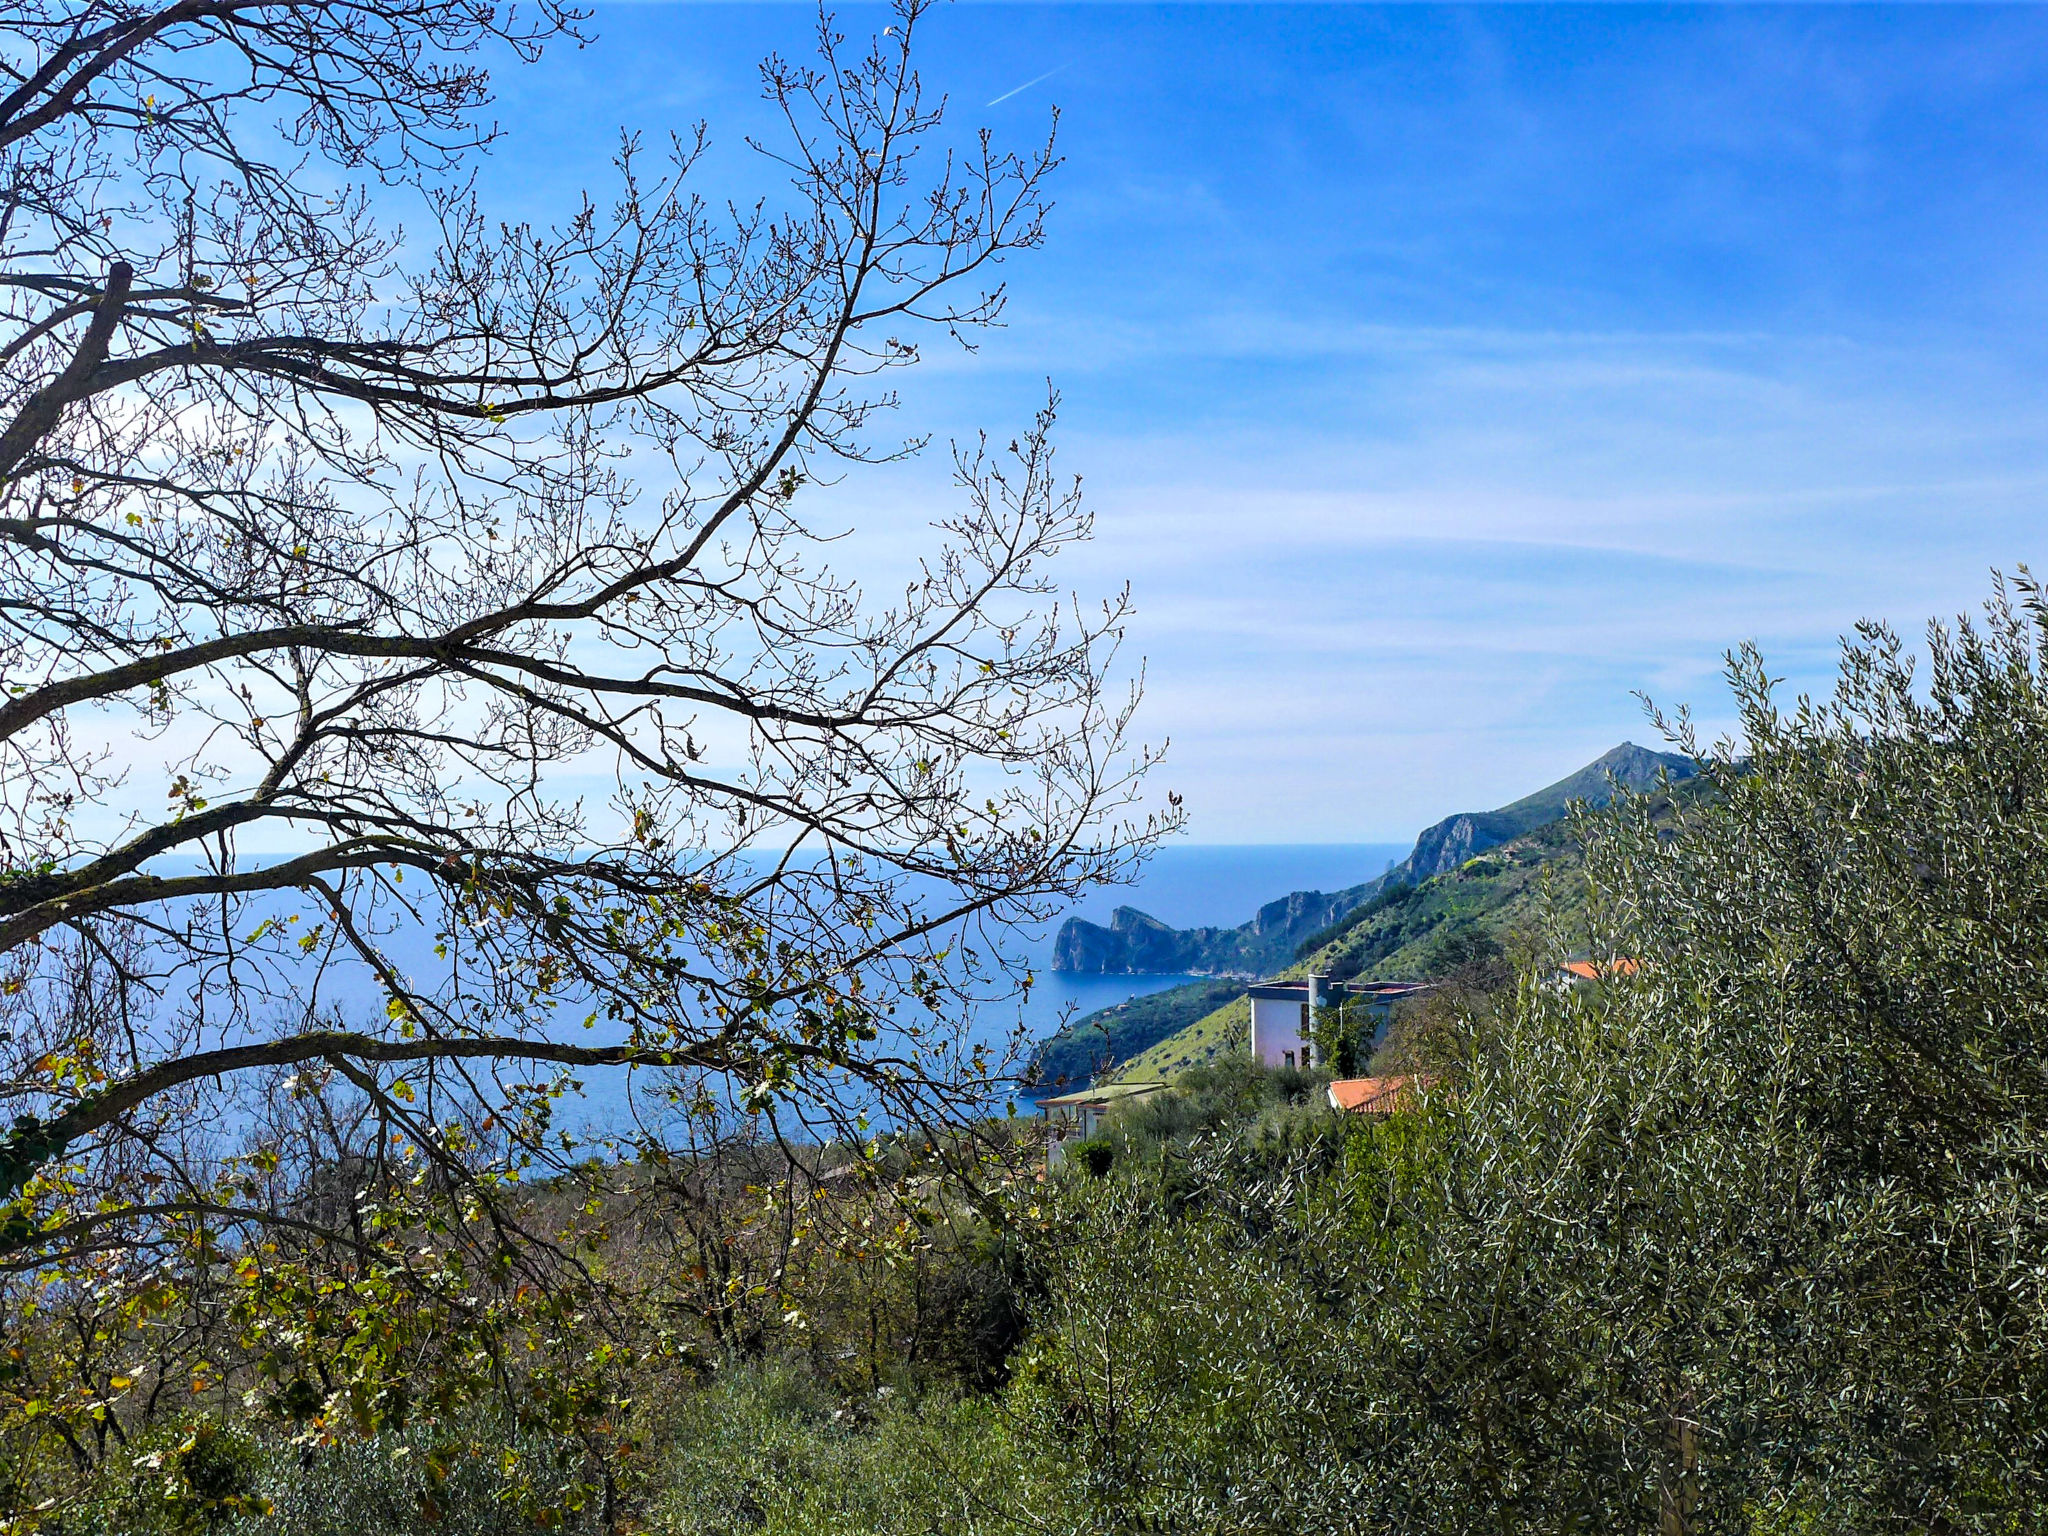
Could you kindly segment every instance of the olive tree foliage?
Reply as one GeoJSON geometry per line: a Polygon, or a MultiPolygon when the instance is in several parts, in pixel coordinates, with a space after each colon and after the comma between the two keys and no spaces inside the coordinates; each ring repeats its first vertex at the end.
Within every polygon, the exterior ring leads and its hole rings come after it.
{"type": "Polygon", "coordinates": [[[2048,599],[2027,577],[1997,589],[1983,618],[1930,628],[1917,665],[1897,634],[1870,624],[1847,645],[1833,696],[1783,702],[1756,651],[1731,658],[1737,733],[1710,750],[1681,715],[1670,727],[1708,779],[1701,793],[1628,795],[1584,818],[1586,921],[1504,1001],[1468,1017],[1461,1054],[1414,1112],[1351,1125],[1342,1172],[1327,1174],[1218,1142],[1114,1185],[1079,1186],[1072,1246],[1020,1376],[1032,1434],[1090,1471],[1071,1492],[1116,1530],[1153,1518],[1177,1529],[1227,1531],[1814,1533],[2035,1531],[2048,1511],[2048,1162],[2048,599]],[[1589,940],[1609,979],[1594,987],[1557,987],[1553,962],[1589,940]]]}
{"type": "Polygon", "coordinates": [[[1135,692],[1114,680],[1125,601],[1064,599],[1047,563],[1090,531],[1077,488],[1054,472],[1050,406],[1014,442],[957,450],[957,505],[900,586],[875,597],[829,557],[847,530],[821,500],[841,475],[923,446],[885,433],[890,373],[1000,317],[1000,262],[1040,242],[1053,154],[952,137],[911,63],[924,0],[906,0],[869,44],[821,22],[814,62],[769,59],[761,79],[780,131],[755,147],[784,190],[750,206],[696,196],[707,136],[620,143],[611,186],[547,226],[494,222],[469,172],[490,141],[488,64],[528,68],[582,20],[552,0],[527,11],[447,0],[25,0],[0,19],[0,1067],[7,1264],[214,1253],[225,1229],[362,1256],[394,1241],[351,1202],[371,1186],[448,1196],[478,1253],[549,1245],[491,1203],[496,1179],[563,1148],[547,1131],[560,1073],[639,1068],[707,1074],[690,1093],[891,1102],[899,1117],[946,1113],[998,1070],[958,1030],[971,996],[1011,990],[992,933],[1123,869],[1163,827],[1131,810],[1147,757],[1128,735],[1135,692]]]}
{"type": "MultiPolygon", "coordinates": [[[[1715,1191],[1705,1256],[1669,1255],[1697,1299],[1671,1321],[1672,1387],[1696,1424],[1699,1523],[1726,1528],[1745,1479],[1752,1502],[1830,1507],[1844,1529],[2031,1529],[2048,1505],[2048,1299],[2040,1259],[2048,1240],[2048,985],[2048,602],[2026,572],[1997,584],[1980,619],[1928,625],[1919,659],[1891,628],[1870,622],[1846,646],[1833,696],[1781,706],[1761,655],[1746,648],[1730,661],[1740,735],[1705,755],[1719,800],[1666,831],[1636,806],[1590,859],[1618,951],[1642,955],[1641,982],[1619,990],[1610,1015],[1688,1085],[1673,1084],[1652,1124],[1682,1151],[1656,1163],[1662,1220],[1699,1223],[1699,1190],[1715,1191]]],[[[1674,734],[1697,750],[1683,716],[1674,734]]]]}
{"type": "Polygon", "coordinates": [[[1403,1364],[1385,1380],[1414,1460],[1480,1503],[1474,1528],[1560,1527],[1652,1531],[2010,1531],[2037,1528],[2048,1500],[2048,1325],[2040,1257],[2048,1238],[2048,1166],[2045,1162],[2048,922],[2048,604],[2027,577],[1997,587],[1981,619],[1928,627],[1919,661],[1889,627],[1866,623],[1846,646],[1833,694],[1783,703],[1758,651],[1730,658],[1737,729],[1708,750],[1682,713],[1669,729],[1703,765],[1705,795],[1631,795],[1584,821],[1592,949],[1608,980],[1568,992],[1531,975],[1513,1009],[1475,1028],[1456,1102],[1443,1104],[1444,1152],[1400,1305],[1375,1310],[1375,1358],[1403,1364]]]}

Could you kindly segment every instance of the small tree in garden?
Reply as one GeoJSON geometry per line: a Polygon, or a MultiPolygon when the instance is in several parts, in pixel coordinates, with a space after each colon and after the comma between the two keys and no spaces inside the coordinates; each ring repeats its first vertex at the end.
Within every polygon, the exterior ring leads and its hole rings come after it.
{"type": "MultiPolygon", "coordinates": [[[[958,505],[907,582],[878,601],[827,560],[839,526],[809,512],[821,480],[916,449],[885,434],[888,373],[1001,314],[1000,261],[1040,242],[1052,152],[948,147],[910,55],[926,4],[906,0],[870,47],[822,25],[816,62],[765,65],[786,199],[724,210],[690,191],[705,137],[620,146],[613,187],[546,227],[494,223],[463,172],[487,141],[488,59],[528,66],[581,19],[551,0],[528,12],[439,0],[28,0],[0,20],[0,1027],[0,1092],[14,1128],[0,1139],[0,1261],[28,1290],[61,1270],[139,1323],[176,1307],[172,1279],[233,1276],[208,1324],[269,1363],[276,1411],[315,1426],[400,1419],[447,1382],[508,1384],[516,1360],[556,1360],[560,1381],[525,1394],[576,1418],[589,1341],[539,1321],[542,1294],[587,1318],[598,1294],[586,1250],[599,1216],[505,1196],[522,1169],[576,1155],[551,1118],[562,1074],[639,1069],[696,1073],[684,1091],[887,1103],[898,1117],[941,1115],[972,1101],[998,1065],[958,1032],[964,997],[1005,976],[990,934],[1124,868],[1161,824],[1126,819],[1144,762],[1110,672],[1125,602],[1062,602],[1047,563],[1090,530],[1075,488],[1054,474],[1050,407],[1012,443],[958,454],[958,505]],[[381,217],[388,202],[431,233],[403,241],[381,217]],[[380,999],[371,1018],[349,1011],[351,973],[380,999]]],[[[133,1374],[116,1351],[21,1379],[20,1412],[86,1424],[133,1374]]],[[[220,1349],[176,1365],[178,1393],[219,1381],[220,1349]]]]}

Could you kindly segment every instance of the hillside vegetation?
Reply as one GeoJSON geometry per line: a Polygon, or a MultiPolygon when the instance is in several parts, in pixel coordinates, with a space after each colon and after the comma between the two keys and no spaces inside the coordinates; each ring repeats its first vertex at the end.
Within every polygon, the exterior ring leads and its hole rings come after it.
{"type": "MultiPolygon", "coordinates": [[[[1417,981],[1445,977],[1476,960],[1531,946],[1545,929],[1573,949],[1583,942],[1586,884],[1580,831],[1561,811],[1543,824],[1418,884],[1393,883],[1327,930],[1311,938],[1278,978],[1291,979],[1317,973],[1341,981],[1357,979],[1417,981]]],[[[1120,1063],[1111,1075],[1118,1080],[1164,1079],[1248,1048],[1249,1004],[1240,993],[1120,1063]]],[[[1654,803],[1656,815],[1668,815],[1674,804],[1699,800],[1708,787],[1696,780],[1681,780],[1654,803]]]]}
{"type": "MultiPolygon", "coordinates": [[[[646,1279],[629,1310],[572,1316],[611,1395],[565,1424],[507,1394],[496,1413],[423,1389],[378,1421],[325,1412],[311,1384],[244,1367],[218,1384],[142,1310],[103,1339],[129,1400],[51,1391],[99,1297],[50,1289],[0,1395],[0,1461],[26,1536],[1015,1536],[1019,1532],[1202,1536],[2018,1536],[2048,1528],[2048,1074],[2048,603],[2031,587],[2025,617],[1996,605],[1982,630],[1935,633],[1924,679],[1868,631],[1831,703],[1780,713],[1753,652],[1734,664],[1744,757],[1711,759],[1704,778],[1542,826],[1359,911],[1296,963],[1454,974],[1396,1030],[1423,1080],[1385,1115],[1335,1112],[1321,1071],[1267,1070],[1242,1055],[1183,1071],[1165,1091],[1129,1099],[1050,1160],[1045,1123],[1021,1115],[821,1142],[788,1138],[773,1106],[697,1107],[691,1153],[590,1160],[573,1181],[521,1182],[519,1217],[550,1233],[592,1219],[577,1260],[646,1279]],[[1578,946],[1639,961],[1586,988],[1540,984],[1578,946]],[[48,1419],[65,1411],[111,1429],[92,1467],[49,1438],[48,1419]],[[1474,954],[1528,933],[1511,966],[1474,954]]],[[[242,1331],[307,1326],[297,1291],[268,1313],[221,1313],[220,1352],[242,1331]]],[[[332,1357],[379,1343],[373,1316],[315,1340],[332,1357]]],[[[421,1339],[399,1362],[430,1387],[439,1340],[421,1339]]],[[[498,1336],[512,1365],[534,1335],[519,1319],[498,1336]]],[[[523,1377],[530,1399],[564,1378],[523,1377]]]]}
{"type": "Polygon", "coordinates": [[[1042,1042],[1034,1053],[1031,1080],[1045,1088],[1059,1089],[1085,1083],[1111,1065],[1132,1058],[1186,1026],[1190,1019],[1208,1015],[1241,994],[1243,983],[1232,978],[1206,978],[1097,1010],[1042,1042]]]}
{"type": "Polygon", "coordinates": [[[874,1430],[847,1434],[839,1404],[817,1404],[805,1435],[748,1408],[759,1388],[729,1383],[732,1429],[702,1434],[674,1480],[678,1531],[903,1536],[934,1531],[1174,1532],[1182,1536],[1470,1536],[1563,1531],[1655,1536],[2012,1536],[2048,1528],[2048,1169],[2034,1151],[2048,1122],[2048,791],[2039,744],[2048,728],[2047,626],[1993,612],[1993,638],[1939,636],[1924,705],[1879,636],[1849,659],[1838,704],[1782,716],[1752,655],[1736,668],[1747,761],[1713,763],[1713,792],[1641,797],[1595,817],[1576,853],[1443,873],[1324,945],[1403,965],[1515,877],[1572,878],[1589,894],[1573,915],[1591,952],[1641,959],[1602,988],[1510,987],[1461,1017],[1436,1089],[1387,1117],[1330,1113],[1313,1075],[1222,1061],[1124,1109],[1023,1199],[1039,1260],[1029,1333],[993,1402],[877,1409],[874,1430]]]}
{"type": "Polygon", "coordinates": [[[1117,908],[1107,928],[1075,917],[1063,924],[1055,943],[1054,970],[1094,974],[1189,974],[1254,978],[1268,976],[1297,957],[1303,943],[1341,920],[1393,885],[1416,885],[1457,868],[1476,855],[1559,819],[1571,803],[1606,804],[1615,784],[1638,791],[1654,786],[1662,776],[1683,780],[1695,772],[1690,760],[1624,742],[1565,778],[1496,810],[1455,814],[1424,830],[1408,858],[1379,876],[1338,892],[1298,891],[1264,904],[1250,920],[1234,928],[1210,926],[1179,930],[1130,906],[1117,908]]]}
{"type": "MultiPolygon", "coordinates": [[[[1290,978],[1314,972],[1340,979],[1423,980],[1446,974],[1477,955],[1499,952],[1512,929],[1533,925],[1544,900],[1564,916],[1581,900],[1577,844],[1564,819],[1569,805],[1605,805],[1616,783],[1636,791],[1654,787],[1662,775],[1681,785],[1695,773],[1691,760],[1623,743],[1566,778],[1495,811],[1451,816],[1424,831],[1408,858],[1381,877],[1333,895],[1301,891],[1268,905],[1242,928],[1175,930],[1130,908],[1119,909],[1111,928],[1146,935],[1141,946],[1134,939],[1126,958],[1171,956],[1177,964],[1144,968],[1202,970],[1201,960],[1224,953],[1222,934],[1240,958],[1254,953],[1271,959],[1262,969],[1229,973],[1290,978]],[[1326,914],[1314,927],[1302,919],[1313,910],[1326,914]],[[1294,938],[1284,950],[1276,942],[1283,931],[1294,938]]],[[[1050,1084],[1078,1081],[1114,1062],[1114,1076],[1126,1080],[1173,1075],[1244,1044],[1250,1014],[1239,984],[1204,979],[1089,1015],[1046,1040],[1033,1056],[1037,1078],[1050,1084]]],[[[1078,926],[1070,921],[1060,936],[1066,942],[1078,926]]],[[[1112,931],[1081,923],[1096,936],[1112,931]]]]}

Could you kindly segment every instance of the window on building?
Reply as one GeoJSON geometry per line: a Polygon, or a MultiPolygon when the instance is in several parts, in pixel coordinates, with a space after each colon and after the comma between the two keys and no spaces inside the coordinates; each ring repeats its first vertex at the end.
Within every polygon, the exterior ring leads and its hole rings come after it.
{"type": "Polygon", "coordinates": [[[1283,1052],[1283,1058],[1285,1066],[1290,1069],[1294,1068],[1296,1064],[1295,1052],[1291,1051],[1283,1052]]]}

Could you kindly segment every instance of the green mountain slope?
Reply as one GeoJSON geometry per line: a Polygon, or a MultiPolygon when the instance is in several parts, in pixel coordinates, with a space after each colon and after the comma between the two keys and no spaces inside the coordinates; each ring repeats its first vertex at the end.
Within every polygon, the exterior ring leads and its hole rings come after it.
{"type": "MultiPolygon", "coordinates": [[[[1546,920],[1561,924],[1569,934],[1585,900],[1582,847],[1561,806],[1542,824],[1419,884],[1390,886],[1309,943],[1280,977],[1293,978],[1315,973],[1336,979],[1429,980],[1450,973],[1468,960],[1511,948],[1517,931],[1535,933],[1546,920]]],[[[1112,1076],[1126,1080],[1165,1078],[1247,1046],[1249,1005],[1241,994],[1120,1064],[1112,1076]]],[[[1674,787],[1674,799],[1700,792],[1696,783],[1674,787]]]]}
{"type": "Polygon", "coordinates": [[[1634,791],[1652,787],[1663,773],[1678,781],[1694,773],[1691,761],[1625,742],[1560,781],[1495,810],[1450,816],[1422,833],[1407,860],[1378,878],[1335,893],[1300,891],[1266,904],[1247,922],[1234,928],[1206,927],[1178,930],[1132,907],[1117,908],[1108,927],[1070,918],[1056,937],[1053,967],[1056,971],[1092,974],[1186,973],[1253,978],[1270,975],[1294,958],[1305,941],[1337,924],[1394,885],[1415,885],[1455,868],[1476,855],[1558,819],[1572,800],[1604,804],[1615,781],[1634,791]]]}
{"type": "MultiPolygon", "coordinates": [[[[1584,901],[1577,875],[1583,858],[1567,823],[1555,819],[1529,834],[1495,846],[1462,866],[1414,885],[1391,885],[1279,974],[1286,979],[1317,973],[1338,979],[1427,980],[1453,970],[1469,958],[1505,947],[1516,927],[1535,927],[1544,902],[1565,919],[1584,901]]],[[[1120,1064],[1114,1076],[1131,1080],[1167,1077],[1246,1046],[1250,1009],[1240,990],[1238,996],[1120,1064]]]]}
{"type": "Polygon", "coordinates": [[[1030,1079],[1050,1090],[1087,1083],[1105,1064],[1127,1061],[1241,995],[1244,984],[1241,980],[1206,978],[1095,1011],[1043,1041],[1034,1052],[1030,1079]]]}

